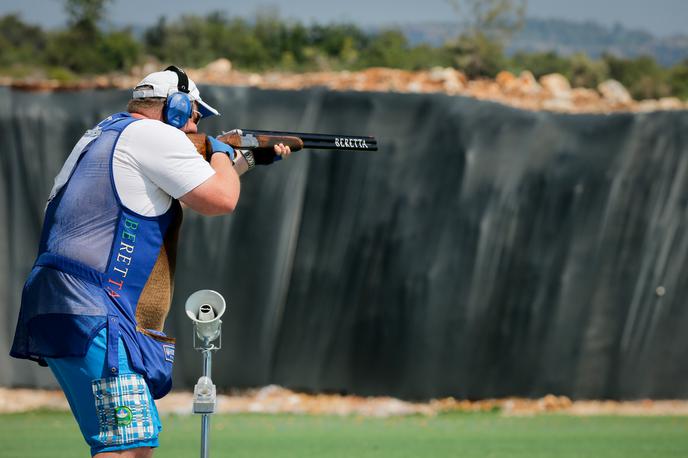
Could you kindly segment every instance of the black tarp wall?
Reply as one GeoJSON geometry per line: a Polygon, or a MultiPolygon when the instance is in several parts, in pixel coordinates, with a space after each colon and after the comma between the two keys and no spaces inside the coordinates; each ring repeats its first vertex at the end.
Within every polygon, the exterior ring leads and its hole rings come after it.
{"type": "MultiPolygon", "coordinates": [[[[521,111],[493,103],[443,95],[330,92],[320,89],[295,92],[206,86],[203,97],[223,113],[223,117],[202,122],[208,134],[235,127],[377,135],[380,152],[298,152],[290,159],[244,176],[240,205],[234,215],[208,219],[186,212],[175,297],[165,331],[177,337],[176,388],[191,388],[200,374],[200,357],[191,347],[191,327],[182,310],[187,295],[198,289],[216,289],[225,296],[231,309],[224,318],[222,350],[215,356],[214,381],[222,388],[279,384],[295,389],[395,396],[417,399],[445,396],[472,398],[558,394],[579,398],[688,398],[688,373],[682,364],[688,356],[687,280],[688,112],[599,115],[570,115],[521,111]]],[[[0,87],[0,299],[0,386],[56,387],[48,369],[7,357],[18,310],[21,287],[35,256],[44,205],[55,174],[83,130],[126,105],[128,91],[25,93],[0,87]]]]}

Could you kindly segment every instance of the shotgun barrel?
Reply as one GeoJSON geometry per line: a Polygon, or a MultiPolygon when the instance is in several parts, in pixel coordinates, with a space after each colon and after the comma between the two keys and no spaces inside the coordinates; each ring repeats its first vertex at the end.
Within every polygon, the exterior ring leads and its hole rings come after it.
{"type": "MultiPolygon", "coordinates": [[[[367,136],[340,135],[260,130],[246,130],[242,129],[240,134],[238,130],[227,132],[216,138],[236,149],[244,149],[260,151],[271,150],[274,146],[280,143],[290,147],[292,152],[307,148],[316,149],[378,151],[377,141],[375,137],[367,136]]],[[[197,148],[198,152],[209,160],[208,152],[212,151],[208,143],[206,134],[198,133],[189,133],[187,135],[197,148]]]]}
{"type": "Polygon", "coordinates": [[[378,150],[376,137],[368,136],[364,136],[342,135],[292,132],[245,129],[241,129],[243,135],[251,135],[255,137],[262,136],[293,137],[300,138],[303,142],[303,148],[320,149],[349,150],[376,151],[378,150]]]}

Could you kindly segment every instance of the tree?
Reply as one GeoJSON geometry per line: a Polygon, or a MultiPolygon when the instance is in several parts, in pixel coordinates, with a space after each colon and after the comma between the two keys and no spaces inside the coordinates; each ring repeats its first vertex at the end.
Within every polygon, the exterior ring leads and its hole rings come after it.
{"type": "Polygon", "coordinates": [[[63,67],[75,73],[97,74],[115,70],[125,70],[135,63],[139,59],[141,47],[128,30],[117,31],[107,34],[101,32],[99,25],[105,15],[105,7],[111,0],[65,0],[65,8],[69,18],[67,29],[51,33],[45,55],[46,63],[56,67],[63,67]]]}
{"type": "Polygon", "coordinates": [[[567,74],[570,67],[568,59],[559,55],[552,50],[547,52],[532,53],[518,52],[512,56],[512,70],[516,73],[526,70],[530,71],[537,79],[544,75],[554,73],[567,74]]]}
{"type": "Polygon", "coordinates": [[[482,35],[503,45],[504,40],[523,27],[525,14],[527,6],[527,0],[446,0],[460,18],[459,24],[462,36],[475,36],[482,35]]]}
{"type": "Polygon", "coordinates": [[[449,50],[455,57],[455,65],[462,70],[470,77],[492,77],[505,66],[506,61],[503,51],[504,41],[522,27],[527,4],[527,0],[446,0],[456,12],[460,19],[459,26],[460,33],[455,40],[449,42],[447,46],[449,50]]]}
{"type": "Polygon", "coordinates": [[[18,64],[23,64],[35,62],[36,56],[40,56],[45,48],[47,42],[46,35],[40,27],[25,24],[16,13],[0,17],[0,63],[3,67],[18,64]]]}
{"type": "Polygon", "coordinates": [[[609,73],[610,77],[622,83],[636,99],[640,99],[657,98],[667,96],[671,94],[671,88],[669,84],[666,80],[667,77],[666,72],[651,56],[642,56],[632,59],[625,59],[607,54],[602,57],[609,69],[609,73]]]}
{"type": "Polygon", "coordinates": [[[489,39],[486,35],[479,33],[473,36],[469,36],[465,35],[461,36],[453,43],[449,47],[450,52],[454,55],[454,62],[456,67],[460,69],[470,78],[493,77],[506,66],[506,58],[505,58],[502,45],[497,41],[489,39]]]}
{"type": "Polygon", "coordinates": [[[82,47],[92,45],[98,42],[101,38],[101,33],[99,29],[99,24],[105,14],[105,7],[110,0],[65,0],[65,9],[68,16],[68,21],[69,29],[75,41],[83,40],[82,47]]]}
{"type": "Polygon", "coordinates": [[[69,19],[69,25],[72,27],[83,27],[97,29],[99,23],[105,15],[105,9],[107,5],[111,0],[65,0],[65,9],[69,19]]]}
{"type": "Polygon", "coordinates": [[[386,30],[374,36],[362,57],[363,62],[367,66],[380,66],[396,68],[404,68],[407,60],[408,52],[408,45],[405,37],[399,30],[386,30]]]}
{"type": "Polygon", "coordinates": [[[675,96],[688,101],[688,59],[686,59],[669,70],[668,80],[671,87],[671,93],[675,96]]]}
{"type": "Polygon", "coordinates": [[[602,60],[593,60],[584,54],[578,53],[568,57],[569,69],[565,75],[574,87],[585,87],[592,88],[596,87],[601,83],[609,78],[609,69],[606,62],[602,60]]]}

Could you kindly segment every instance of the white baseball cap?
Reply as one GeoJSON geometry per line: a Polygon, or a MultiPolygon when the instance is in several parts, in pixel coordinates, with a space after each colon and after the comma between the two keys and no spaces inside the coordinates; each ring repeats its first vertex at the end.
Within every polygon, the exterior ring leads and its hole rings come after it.
{"type": "MultiPolygon", "coordinates": [[[[155,72],[148,75],[136,85],[133,91],[133,99],[141,98],[158,97],[166,98],[171,94],[180,91],[179,86],[179,76],[172,70],[155,72]]],[[[199,91],[195,83],[188,77],[188,94],[191,100],[197,102],[202,118],[220,114],[217,110],[206,103],[201,99],[199,91]]]]}

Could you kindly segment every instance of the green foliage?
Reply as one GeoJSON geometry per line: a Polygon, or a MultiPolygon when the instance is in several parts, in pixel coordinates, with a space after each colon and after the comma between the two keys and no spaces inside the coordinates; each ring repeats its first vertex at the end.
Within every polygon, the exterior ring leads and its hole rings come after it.
{"type": "Polygon", "coordinates": [[[632,59],[624,59],[609,55],[604,55],[603,60],[608,65],[610,77],[619,81],[626,87],[634,98],[639,99],[655,98],[667,96],[671,94],[671,87],[667,80],[668,75],[666,70],[659,66],[653,58],[648,56],[643,56],[632,59]]]}
{"type": "Polygon", "coordinates": [[[63,67],[49,67],[46,71],[46,76],[51,79],[54,79],[60,82],[64,83],[76,81],[78,80],[78,76],[69,70],[63,67]]]}
{"type": "Polygon", "coordinates": [[[575,54],[568,59],[569,65],[568,71],[565,74],[573,87],[585,87],[594,88],[609,78],[609,70],[605,61],[593,60],[584,54],[575,54]]]}
{"type": "Polygon", "coordinates": [[[5,67],[31,63],[36,57],[41,55],[46,46],[47,41],[46,35],[40,27],[33,26],[23,23],[16,14],[11,14],[0,18],[0,66],[5,67]]]}
{"type": "Polygon", "coordinates": [[[421,45],[416,47],[411,48],[407,54],[407,63],[406,68],[417,70],[428,69],[434,67],[449,67],[453,65],[454,61],[454,57],[447,47],[434,48],[427,45],[421,45]]]}
{"type": "Polygon", "coordinates": [[[569,68],[569,63],[567,59],[558,55],[557,53],[552,51],[540,53],[525,53],[521,52],[514,54],[511,60],[511,67],[513,72],[518,73],[524,70],[529,70],[537,78],[550,73],[559,73],[564,74],[568,72],[569,68]]]}
{"type": "Polygon", "coordinates": [[[176,22],[168,25],[165,19],[161,18],[155,26],[146,32],[144,45],[147,52],[164,61],[171,61],[185,65],[194,66],[205,63],[208,53],[208,38],[205,33],[203,19],[193,16],[185,16],[176,22]]]}
{"type": "Polygon", "coordinates": [[[264,67],[265,63],[279,61],[284,53],[279,43],[285,36],[284,25],[268,17],[259,18],[254,27],[242,19],[228,20],[222,13],[217,12],[210,14],[204,18],[196,16],[186,16],[177,21],[169,23],[162,17],[154,27],[147,30],[144,36],[144,43],[146,51],[160,60],[190,66],[201,66],[220,57],[225,57],[234,62],[241,62],[248,68],[260,69],[264,67]],[[278,26],[277,31],[271,26],[278,26]]]}
{"type": "Polygon", "coordinates": [[[48,43],[43,54],[43,64],[54,68],[50,72],[55,72],[54,67],[61,67],[69,72],[79,74],[96,74],[114,71],[125,71],[140,60],[141,47],[128,30],[123,30],[104,33],[99,29],[99,23],[105,15],[105,7],[110,0],[65,0],[65,6],[69,19],[69,27],[63,30],[59,30],[48,34],[48,43]]]}
{"type": "Polygon", "coordinates": [[[49,66],[61,66],[72,72],[79,74],[96,74],[114,71],[125,71],[140,60],[141,45],[132,37],[130,32],[126,30],[103,34],[98,31],[94,34],[90,30],[79,28],[73,28],[55,32],[50,35],[49,43],[45,50],[44,61],[49,66]]]}
{"type": "Polygon", "coordinates": [[[104,71],[101,64],[101,59],[98,50],[101,39],[100,34],[94,36],[90,32],[77,28],[72,29],[62,30],[50,34],[47,48],[45,54],[45,63],[50,66],[61,66],[74,72],[79,73],[98,73],[104,71]]]}
{"type": "Polygon", "coordinates": [[[97,25],[105,15],[105,8],[111,0],[65,0],[65,9],[68,16],[71,26],[76,26],[80,24],[93,28],[97,28],[97,25]]]}
{"type": "Polygon", "coordinates": [[[672,94],[684,100],[688,100],[688,59],[685,60],[668,71],[668,76],[667,80],[672,94]]]}
{"type": "Polygon", "coordinates": [[[142,51],[142,45],[136,40],[135,40],[129,30],[115,31],[104,36],[101,45],[101,58],[107,64],[108,70],[125,71],[129,69],[134,65],[139,62],[142,51]]]}
{"type": "Polygon", "coordinates": [[[465,73],[469,78],[494,77],[500,71],[506,67],[506,58],[505,58],[502,45],[497,41],[489,38],[488,36],[479,32],[473,35],[462,35],[454,42],[448,45],[449,50],[454,56],[455,66],[465,73]]]}
{"type": "Polygon", "coordinates": [[[361,62],[363,67],[378,66],[396,68],[403,68],[406,63],[406,58],[409,48],[406,38],[399,30],[387,30],[375,36],[371,41],[369,45],[363,50],[361,62]]]}
{"type": "Polygon", "coordinates": [[[567,77],[573,87],[595,87],[609,78],[609,71],[606,61],[594,60],[583,54],[575,54],[569,57],[563,57],[553,52],[547,52],[545,53],[518,53],[513,56],[511,60],[511,68],[517,73],[524,70],[530,70],[536,78],[552,73],[559,73],[567,77]]]}
{"type": "Polygon", "coordinates": [[[328,26],[316,25],[306,33],[306,58],[302,63],[306,69],[323,70],[348,68],[346,67],[359,68],[366,65],[361,64],[362,55],[370,45],[371,37],[366,35],[353,24],[333,24],[328,26]]]}
{"type": "Polygon", "coordinates": [[[463,35],[472,36],[482,35],[490,40],[502,43],[516,31],[522,28],[528,0],[446,0],[455,11],[463,26],[463,35]]]}
{"type": "Polygon", "coordinates": [[[85,51],[88,57],[92,55],[97,47],[100,45],[101,33],[99,29],[99,23],[105,14],[105,8],[109,0],[64,0],[68,18],[70,37],[62,36],[61,39],[68,43],[77,40],[83,40],[83,44],[73,51],[77,52],[80,51],[85,51]]]}
{"type": "Polygon", "coordinates": [[[516,31],[522,28],[527,0],[447,0],[458,15],[462,31],[457,38],[448,44],[448,48],[454,55],[455,66],[472,78],[483,77],[493,77],[500,71],[505,68],[506,62],[503,49],[505,41],[516,31]]]}
{"type": "Polygon", "coordinates": [[[275,15],[263,14],[258,16],[254,25],[242,19],[229,19],[219,12],[203,17],[189,16],[170,23],[163,19],[145,32],[144,41],[147,52],[162,61],[179,63],[181,65],[202,66],[219,57],[229,58],[239,69],[254,70],[280,69],[295,71],[355,69],[377,66],[400,68],[420,68],[447,63],[446,53],[442,49],[430,51],[428,46],[410,47],[403,33],[396,29],[368,35],[353,24],[314,25],[308,29],[299,23],[285,22],[275,15]]]}

